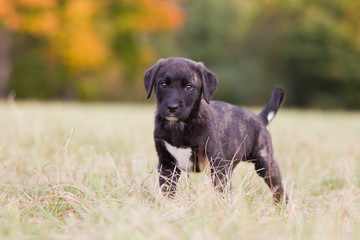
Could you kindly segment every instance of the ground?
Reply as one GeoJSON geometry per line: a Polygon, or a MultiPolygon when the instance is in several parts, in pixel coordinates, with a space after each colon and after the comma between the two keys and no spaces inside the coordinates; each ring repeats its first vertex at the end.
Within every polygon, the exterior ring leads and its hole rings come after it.
{"type": "Polygon", "coordinates": [[[209,176],[203,173],[183,175],[177,196],[170,200],[162,197],[159,191],[156,168],[157,159],[152,138],[155,105],[50,103],[22,102],[0,102],[0,239],[218,239],[360,239],[360,112],[326,111],[309,111],[289,109],[281,109],[269,127],[277,159],[281,169],[285,186],[291,200],[289,204],[276,207],[272,204],[270,191],[256,174],[252,165],[244,163],[237,167],[233,181],[233,193],[222,198],[213,190],[209,176]]]}

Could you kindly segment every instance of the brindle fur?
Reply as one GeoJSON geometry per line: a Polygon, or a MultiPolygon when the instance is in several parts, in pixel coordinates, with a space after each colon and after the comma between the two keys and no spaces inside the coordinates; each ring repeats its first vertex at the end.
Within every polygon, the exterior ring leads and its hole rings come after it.
{"type": "Polygon", "coordinates": [[[174,196],[181,171],[176,165],[176,159],[169,153],[164,145],[164,141],[176,147],[190,147],[192,151],[191,161],[193,161],[195,172],[203,170],[206,161],[208,161],[215,188],[222,191],[226,188],[231,188],[229,183],[234,167],[241,161],[252,162],[259,176],[263,178],[272,191],[275,202],[281,201],[285,197],[279,167],[275,160],[269,132],[266,128],[270,111],[274,116],[284,100],[284,91],[280,88],[274,88],[271,100],[261,113],[257,115],[249,111],[227,103],[218,101],[210,101],[214,94],[218,84],[218,80],[215,74],[208,70],[203,64],[184,58],[169,58],[159,60],[155,65],[147,70],[144,77],[145,86],[148,99],[154,87],[157,100],[157,110],[155,120],[154,141],[159,160],[158,168],[160,175],[159,181],[162,191],[167,195],[174,196]],[[192,89],[186,89],[187,85],[191,85],[192,89]]]}

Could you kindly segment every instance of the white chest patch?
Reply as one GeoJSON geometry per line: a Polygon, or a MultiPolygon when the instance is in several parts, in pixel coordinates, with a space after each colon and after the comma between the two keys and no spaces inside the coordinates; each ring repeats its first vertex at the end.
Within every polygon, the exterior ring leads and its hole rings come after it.
{"type": "Polygon", "coordinates": [[[190,161],[190,159],[192,155],[192,151],[190,147],[186,148],[178,148],[172,145],[165,141],[164,142],[165,146],[168,152],[175,158],[177,163],[177,167],[184,171],[193,171],[193,162],[190,161]]]}

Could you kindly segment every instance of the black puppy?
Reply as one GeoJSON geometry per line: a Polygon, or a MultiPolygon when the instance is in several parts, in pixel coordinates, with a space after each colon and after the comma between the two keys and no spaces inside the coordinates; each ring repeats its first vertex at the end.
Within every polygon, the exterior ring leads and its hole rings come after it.
{"type": "Polygon", "coordinates": [[[280,88],[275,88],[270,101],[260,114],[256,115],[249,111],[227,103],[218,101],[210,101],[216,91],[218,83],[217,77],[202,64],[185,58],[170,58],[159,60],[154,66],[147,70],[144,76],[144,82],[148,99],[151,95],[152,90],[154,87],[158,105],[155,120],[154,140],[159,160],[158,168],[160,175],[159,181],[161,189],[167,195],[174,196],[178,180],[182,171],[191,172],[201,172],[208,163],[215,188],[221,191],[230,187],[229,181],[234,167],[241,161],[246,161],[254,163],[256,171],[265,181],[272,191],[275,202],[281,201],[284,197],[284,192],[279,167],[275,160],[270,135],[266,126],[273,118],[283,102],[285,92],[280,88]],[[205,101],[201,100],[203,94],[205,101]]]}

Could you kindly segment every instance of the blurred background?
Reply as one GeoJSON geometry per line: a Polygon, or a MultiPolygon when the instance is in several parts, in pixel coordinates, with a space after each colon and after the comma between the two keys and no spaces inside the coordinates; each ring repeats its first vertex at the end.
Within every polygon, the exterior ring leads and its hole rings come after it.
{"type": "Polygon", "coordinates": [[[0,97],[5,98],[13,91],[18,99],[144,102],[146,97],[142,79],[144,72],[160,58],[175,56],[185,57],[202,62],[219,77],[220,83],[215,98],[241,105],[265,105],[275,84],[284,86],[287,93],[286,106],[338,109],[360,109],[360,0],[213,0],[0,0],[0,97]]]}

